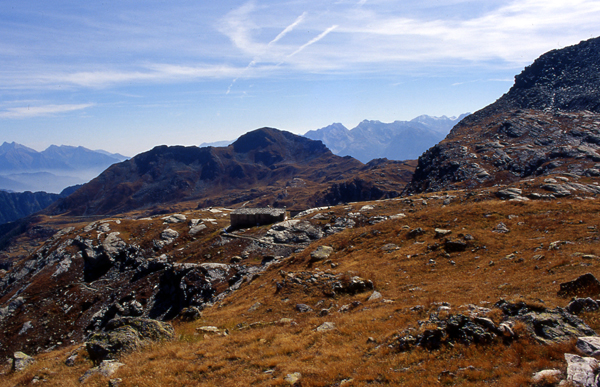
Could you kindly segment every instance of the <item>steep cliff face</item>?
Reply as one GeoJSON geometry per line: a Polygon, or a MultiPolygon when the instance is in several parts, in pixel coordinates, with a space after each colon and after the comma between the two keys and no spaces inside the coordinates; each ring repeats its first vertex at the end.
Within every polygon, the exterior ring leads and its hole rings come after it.
{"type": "Polygon", "coordinates": [[[528,177],[560,172],[567,172],[582,176],[598,174],[596,163],[600,160],[598,152],[600,141],[600,37],[576,45],[544,54],[515,77],[515,85],[496,102],[467,117],[454,127],[444,141],[429,150],[421,156],[411,184],[407,187],[406,192],[410,193],[441,190],[451,188],[471,188],[509,182],[528,177]]]}

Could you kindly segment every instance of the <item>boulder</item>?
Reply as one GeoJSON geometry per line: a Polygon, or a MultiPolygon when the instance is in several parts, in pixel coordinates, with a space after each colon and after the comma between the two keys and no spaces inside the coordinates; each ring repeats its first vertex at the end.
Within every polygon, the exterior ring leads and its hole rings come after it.
{"type": "Polygon", "coordinates": [[[594,300],[588,297],[589,298],[576,298],[571,301],[566,308],[567,311],[572,314],[578,314],[582,312],[591,312],[600,309],[600,305],[594,300]]]}
{"type": "Polygon", "coordinates": [[[299,312],[304,313],[313,311],[313,309],[309,306],[305,304],[297,304],[296,306],[296,310],[299,312]]]}
{"type": "Polygon", "coordinates": [[[121,317],[109,321],[106,327],[106,331],[97,333],[91,336],[86,343],[86,348],[91,359],[97,363],[107,359],[113,359],[117,357],[122,353],[132,351],[140,348],[148,342],[174,338],[174,331],[172,326],[167,323],[150,319],[135,317],[121,317]]]}
{"type": "Polygon", "coordinates": [[[596,372],[600,366],[600,363],[595,358],[589,357],[582,357],[572,354],[565,354],[565,358],[567,362],[567,380],[573,383],[574,385],[584,387],[597,387],[598,385],[596,372]]]}
{"type": "Polygon", "coordinates": [[[321,261],[328,259],[333,252],[333,248],[329,246],[319,246],[316,250],[311,253],[311,257],[310,261],[312,262],[316,262],[321,261]]]}
{"type": "Polygon", "coordinates": [[[98,366],[91,369],[85,372],[83,376],[79,378],[80,383],[84,383],[88,378],[95,374],[99,374],[107,378],[111,376],[121,367],[125,365],[125,364],[111,360],[103,360],[98,366]]]}
{"type": "Polygon", "coordinates": [[[22,352],[15,352],[13,355],[12,370],[15,372],[19,372],[24,370],[32,364],[35,362],[34,358],[22,352]]]}
{"type": "Polygon", "coordinates": [[[299,385],[300,380],[302,376],[301,373],[297,372],[291,374],[287,374],[285,378],[284,379],[287,383],[294,386],[299,385]]]}
{"type": "Polygon", "coordinates": [[[597,334],[579,318],[569,313],[560,307],[555,309],[550,309],[538,312],[532,311],[516,317],[516,319],[524,322],[527,326],[528,330],[532,336],[540,342],[547,344],[555,343],[567,340],[575,337],[588,336],[597,336],[597,334]]]}
{"type": "Polygon", "coordinates": [[[536,373],[531,377],[531,382],[535,384],[540,384],[545,386],[548,385],[552,385],[559,381],[562,376],[562,371],[555,369],[546,369],[548,370],[543,370],[536,373]]]}
{"type": "Polygon", "coordinates": [[[584,354],[588,356],[596,356],[600,355],[600,337],[594,336],[586,336],[582,337],[578,337],[576,344],[576,347],[584,354]]]}
{"type": "Polygon", "coordinates": [[[332,322],[325,322],[318,327],[316,329],[317,332],[322,332],[336,329],[335,324],[332,322]]]}
{"type": "Polygon", "coordinates": [[[574,296],[587,297],[597,295],[600,291],[600,282],[590,273],[588,273],[580,276],[575,280],[560,284],[560,289],[558,295],[562,297],[574,296]]]}

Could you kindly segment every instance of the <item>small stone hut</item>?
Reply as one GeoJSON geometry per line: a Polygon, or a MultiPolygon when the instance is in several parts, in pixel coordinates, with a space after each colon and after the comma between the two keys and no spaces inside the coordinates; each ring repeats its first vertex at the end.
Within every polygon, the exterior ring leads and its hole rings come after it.
{"type": "Polygon", "coordinates": [[[234,229],[245,228],[269,224],[280,222],[286,220],[286,210],[277,208],[242,208],[231,212],[230,215],[231,228],[234,229]]]}

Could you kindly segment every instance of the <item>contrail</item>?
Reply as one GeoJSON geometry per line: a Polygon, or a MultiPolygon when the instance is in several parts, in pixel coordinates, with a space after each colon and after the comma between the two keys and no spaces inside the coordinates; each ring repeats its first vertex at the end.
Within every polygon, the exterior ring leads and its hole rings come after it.
{"type": "Polygon", "coordinates": [[[291,31],[299,24],[303,21],[307,13],[308,12],[305,12],[299,16],[293,23],[288,26],[280,33],[270,42],[268,43],[268,47],[269,46],[275,43],[285,36],[285,35],[291,31]]]}
{"type": "Polygon", "coordinates": [[[319,35],[300,47],[295,51],[286,57],[289,58],[297,54],[303,50],[307,47],[317,42],[323,38],[328,34],[338,27],[338,25],[333,25],[319,35]]]}
{"type": "MultiPolygon", "coordinates": [[[[307,12],[303,12],[293,23],[289,25],[282,31],[271,41],[267,44],[267,48],[269,47],[281,39],[290,32],[298,25],[302,22],[307,14],[307,12]]],[[[243,75],[245,72],[256,64],[259,58],[255,57],[246,67],[242,72],[243,75]]],[[[237,78],[233,79],[226,92],[226,96],[229,94],[234,84],[239,78],[238,76],[237,78]]]]}

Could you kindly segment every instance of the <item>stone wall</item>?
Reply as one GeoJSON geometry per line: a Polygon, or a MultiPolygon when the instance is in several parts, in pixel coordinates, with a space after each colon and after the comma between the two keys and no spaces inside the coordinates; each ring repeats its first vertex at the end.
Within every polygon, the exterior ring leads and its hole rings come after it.
{"type": "Polygon", "coordinates": [[[286,213],[285,209],[263,208],[244,208],[233,211],[230,215],[231,227],[233,229],[245,228],[275,223],[283,221],[286,219],[286,213]]]}

